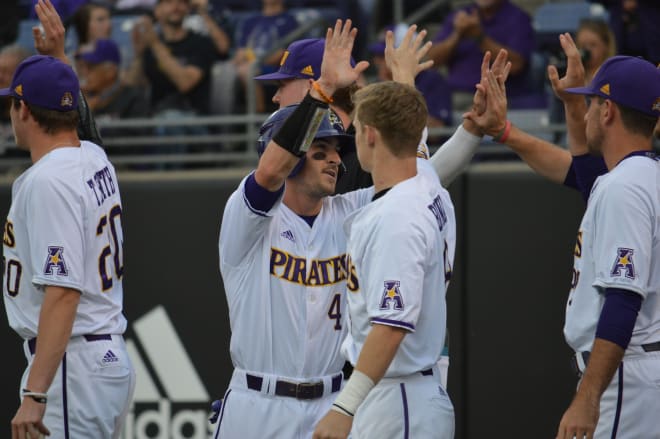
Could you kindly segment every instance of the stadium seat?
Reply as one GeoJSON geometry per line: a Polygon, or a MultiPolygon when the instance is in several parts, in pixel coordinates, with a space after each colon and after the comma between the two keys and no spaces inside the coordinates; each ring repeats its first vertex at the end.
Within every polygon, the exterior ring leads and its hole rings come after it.
{"type": "Polygon", "coordinates": [[[608,22],[609,15],[606,9],[600,4],[583,1],[567,3],[546,3],[539,6],[533,16],[533,20],[532,24],[536,34],[539,49],[543,49],[549,45],[553,46],[558,45],[558,34],[565,32],[572,32],[576,31],[581,20],[586,18],[601,19],[608,22]]]}
{"type": "Polygon", "coordinates": [[[317,20],[320,18],[324,21],[318,26],[316,26],[307,33],[304,37],[311,38],[320,38],[325,37],[326,26],[331,25],[338,18],[342,18],[339,9],[334,7],[295,7],[288,10],[296,17],[297,22],[301,25],[317,20]]]}
{"type": "Polygon", "coordinates": [[[140,15],[123,15],[121,16],[112,16],[112,31],[111,38],[116,42],[120,49],[122,63],[121,61],[122,67],[127,68],[133,60],[133,49],[131,33],[136,20],[140,18],[140,15]]]}
{"type": "Polygon", "coordinates": [[[25,19],[20,21],[18,29],[17,37],[15,43],[19,45],[32,53],[36,53],[32,34],[32,28],[39,25],[39,21],[34,19],[25,19]]]}

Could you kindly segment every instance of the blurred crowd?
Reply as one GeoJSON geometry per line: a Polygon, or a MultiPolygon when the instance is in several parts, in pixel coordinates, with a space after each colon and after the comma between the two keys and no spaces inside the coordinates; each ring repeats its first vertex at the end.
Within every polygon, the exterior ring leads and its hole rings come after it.
{"type": "MultiPolygon", "coordinates": [[[[81,87],[97,121],[147,117],[168,119],[199,115],[257,113],[273,112],[278,106],[272,98],[280,85],[277,81],[253,81],[253,77],[276,72],[286,57],[285,49],[292,40],[309,37],[323,37],[326,25],[336,18],[350,17],[362,31],[354,52],[355,59],[367,59],[372,63],[363,82],[391,79],[383,58],[385,29],[393,29],[397,40],[407,25],[392,22],[392,1],[246,0],[52,0],[67,27],[67,52],[81,81],[81,87]],[[325,18],[319,25],[300,33],[311,17],[325,18]],[[250,84],[254,89],[253,96],[246,93],[250,84]]],[[[512,65],[507,94],[511,109],[547,109],[550,122],[562,123],[562,106],[557,104],[547,86],[545,68],[549,62],[561,64],[552,54],[560,52],[558,39],[542,45],[534,27],[534,13],[527,12],[524,0],[475,0],[471,3],[447,1],[447,6],[422,19],[434,44],[428,56],[435,61],[434,68],[417,77],[417,86],[427,99],[430,127],[449,126],[457,122],[454,116],[469,107],[483,52],[507,48],[512,65]]],[[[589,80],[607,57],[617,54],[640,56],[656,64],[660,63],[660,5],[657,0],[601,0],[592,2],[602,14],[583,17],[573,31],[589,80]]],[[[0,87],[7,87],[18,63],[33,52],[31,28],[36,22],[33,5],[37,0],[4,1],[0,37],[0,87]]],[[[204,132],[205,127],[159,128],[157,134],[183,134],[204,132]]],[[[137,134],[145,128],[103,130],[104,137],[137,134]]],[[[0,136],[8,140],[7,116],[3,115],[0,124],[0,136]]],[[[423,1],[404,2],[407,14],[424,5],[423,1]]]]}

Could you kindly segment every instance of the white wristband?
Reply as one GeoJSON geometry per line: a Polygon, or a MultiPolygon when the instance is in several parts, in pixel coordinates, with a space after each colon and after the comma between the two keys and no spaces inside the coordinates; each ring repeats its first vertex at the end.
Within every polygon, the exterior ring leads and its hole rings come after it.
{"type": "Polygon", "coordinates": [[[349,379],[330,409],[349,416],[353,416],[370,391],[375,385],[375,383],[368,376],[356,369],[354,369],[349,379]]]}
{"type": "Polygon", "coordinates": [[[33,392],[28,389],[23,389],[21,393],[23,397],[30,397],[35,401],[39,403],[46,404],[47,402],[47,394],[45,393],[37,392],[33,392]]]}

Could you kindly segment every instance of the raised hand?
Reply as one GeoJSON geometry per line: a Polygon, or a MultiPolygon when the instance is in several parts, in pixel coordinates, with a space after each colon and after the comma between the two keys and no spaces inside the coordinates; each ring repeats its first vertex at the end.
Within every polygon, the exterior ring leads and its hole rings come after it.
{"type": "Polygon", "coordinates": [[[421,31],[415,36],[417,25],[411,25],[408,29],[399,47],[394,48],[394,34],[391,30],[386,33],[385,61],[387,66],[390,70],[394,81],[414,86],[414,79],[418,73],[433,66],[433,60],[428,60],[422,63],[421,61],[428,52],[432,44],[430,41],[423,43],[427,33],[426,29],[421,31]]]}
{"type": "Polygon", "coordinates": [[[490,64],[491,52],[487,51],[484,55],[481,66],[481,77],[480,84],[482,84],[482,88],[477,87],[473,100],[473,105],[471,110],[480,115],[486,110],[486,97],[483,91],[486,86],[484,81],[488,76],[488,72],[491,70],[496,77],[501,77],[503,82],[506,82],[511,68],[511,62],[507,61],[508,54],[505,49],[501,49],[491,67],[490,64]]]}
{"type": "Polygon", "coordinates": [[[43,29],[43,33],[39,26],[33,26],[32,31],[34,40],[35,48],[39,54],[44,55],[51,56],[67,63],[69,62],[64,51],[65,31],[62,21],[56,10],[50,0],[39,0],[35,7],[35,11],[43,29]]]}
{"type": "Polygon", "coordinates": [[[477,125],[483,133],[493,135],[502,131],[506,124],[507,101],[505,84],[502,76],[496,76],[492,70],[489,70],[486,77],[477,85],[478,92],[486,96],[486,109],[483,113],[479,114],[473,110],[464,114],[463,117],[468,119],[477,125]]]}
{"type": "Polygon", "coordinates": [[[146,48],[153,44],[156,39],[158,38],[151,18],[147,16],[142,16],[136,20],[133,26],[131,34],[134,53],[140,55],[144,52],[146,48]]]}
{"type": "Polygon", "coordinates": [[[368,68],[369,63],[365,61],[361,61],[352,67],[350,61],[355,38],[357,33],[357,28],[352,28],[352,23],[349,18],[344,24],[341,20],[337,20],[334,29],[330,28],[327,30],[320,78],[317,82],[327,96],[332,96],[337,89],[349,86],[357,80],[362,72],[368,68]]]}
{"type": "Polygon", "coordinates": [[[458,11],[454,17],[453,25],[457,33],[462,37],[477,35],[481,30],[481,24],[477,9],[476,8],[468,12],[463,10],[458,11]]]}
{"type": "Polygon", "coordinates": [[[568,88],[577,87],[581,87],[585,85],[585,70],[582,62],[580,53],[571,36],[570,33],[559,34],[560,43],[567,59],[567,67],[566,74],[560,79],[556,66],[552,65],[548,66],[548,75],[554,92],[557,97],[565,102],[570,100],[575,101],[581,101],[584,99],[582,95],[571,94],[564,91],[568,88]]]}
{"type": "Polygon", "coordinates": [[[488,50],[482,59],[480,83],[476,87],[471,110],[463,114],[465,128],[474,134],[482,135],[486,133],[491,134],[500,132],[506,124],[506,117],[507,105],[505,83],[511,70],[511,62],[507,61],[508,52],[501,48],[494,62],[490,65],[491,54],[488,50]],[[493,96],[488,96],[490,86],[499,89],[491,92],[493,96]]]}

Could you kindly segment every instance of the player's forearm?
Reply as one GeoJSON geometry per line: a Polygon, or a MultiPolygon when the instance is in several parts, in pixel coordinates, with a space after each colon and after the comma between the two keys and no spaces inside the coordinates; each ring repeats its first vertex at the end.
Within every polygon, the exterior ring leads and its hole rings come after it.
{"type": "Polygon", "coordinates": [[[585,372],[576,394],[576,399],[581,398],[594,404],[598,404],[603,393],[611,381],[623,358],[624,353],[624,349],[612,342],[604,339],[596,338],[593,345],[585,372]]]}
{"type": "Polygon", "coordinates": [[[258,166],[255,172],[255,180],[260,186],[272,192],[276,191],[281,188],[287,178],[300,159],[288,151],[271,141],[260,158],[258,166]]]}
{"type": "Polygon", "coordinates": [[[562,184],[569,170],[572,158],[570,152],[560,147],[526,133],[515,126],[512,126],[509,136],[505,143],[515,152],[537,173],[556,183],[562,184]]]}
{"type": "Polygon", "coordinates": [[[224,55],[228,53],[231,46],[231,42],[229,37],[225,31],[219,26],[213,18],[208,12],[209,11],[204,10],[199,12],[204,21],[208,30],[209,30],[209,34],[219,54],[224,55]]]}
{"type": "Polygon", "coordinates": [[[589,152],[586,143],[586,123],[584,119],[587,110],[586,103],[582,98],[581,95],[579,99],[568,101],[564,103],[566,124],[567,128],[567,142],[570,153],[574,156],[582,155],[589,152]]]}
{"type": "Polygon", "coordinates": [[[200,68],[193,66],[184,66],[179,63],[176,58],[172,55],[167,47],[159,40],[157,40],[150,46],[160,68],[174,84],[180,93],[186,93],[196,86],[202,78],[203,73],[200,68]]]}
{"type": "Polygon", "coordinates": [[[430,158],[430,162],[438,175],[443,186],[447,186],[468,166],[482,139],[482,137],[474,134],[466,130],[463,126],[459,126],[451,138],[446,141],[430,158]]]}
{"type": "Polygon", "coordinates": [[[356,364],[354,368],[365,374],[376,384],[380,381],[389,367],[407,331],[401,328],[379,324],[374,324],[365,341],[356,364]]]}
{"type": "Polygon", "coordinates": [[[36,351],[28,379],[25,387],[33,392],[46,393],[50,386],[60,364],[70,338],[78,304],[80,299],[80,293],[73,289],[51,286],[46,286],[44,297],[39,318],[39,328],[37,338],[36,351]]]}

